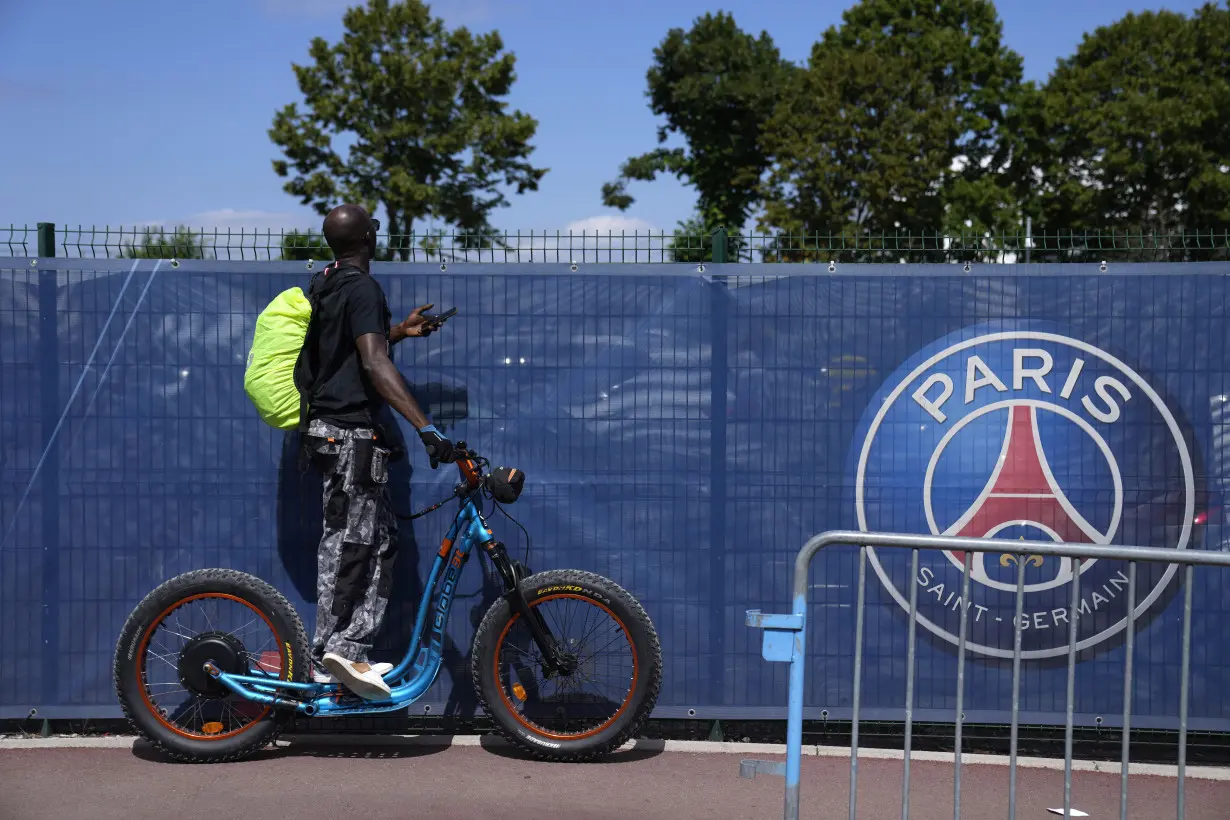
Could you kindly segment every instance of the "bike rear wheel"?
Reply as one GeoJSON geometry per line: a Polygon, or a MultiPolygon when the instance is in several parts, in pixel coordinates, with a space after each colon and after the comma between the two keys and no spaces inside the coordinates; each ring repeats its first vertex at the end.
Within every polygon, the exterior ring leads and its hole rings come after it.
{"type": "Polygon", "coordinates": [[[205,569],[178,575],[151,591],[130,614],[119,638],[113,663],[114,685],[124,713],[136,732],[166,756],[184,762],[218,762],[238,760],[273,742],[293,717],[293,713],[250,701],[234,693],[202,669],[207,661],[232,674],[266,675],[275,680],[305,682],[310,665],[305,630],[292,605],[277,590],[254,576],[233,570],[205,569]]]}
{"type": "Polygon", "coordinates": [[[608,753],[634,738],[656,703],[661,683],[662,661],[659,640],[651,620],[637,600],[613,581],[595,574],[573,570],[549,570],[524,579],[520,585],[533,614],[540,617],[562,649],[573,658],[577,668],[568,674],[547,676],[540,653],[521,614],[502,597],[489,608],[475,636],[471,672],[478,700],[504,737],[537,758],[566,761],[588,760],[608,753]]]}

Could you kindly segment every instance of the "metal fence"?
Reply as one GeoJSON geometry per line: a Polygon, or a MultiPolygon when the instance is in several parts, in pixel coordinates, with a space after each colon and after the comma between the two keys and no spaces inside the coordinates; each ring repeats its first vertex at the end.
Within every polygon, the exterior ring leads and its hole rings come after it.
{"type": "MultiPolygon", "coordinates": [[[[584,232],[535,230],[475,234],[455,231],[379,235],[378,242],[383,260],[409,262],[527,263],[615,263],[636,264],[722,262],[777,263],[818,262],[921,263],[1136,262],[1198,262],[1230,259],[1230,230],[1197,230],[1166,232],[1114,229],[1088,230],[1023,228],[1016,232],[865,231],[741,234],[721,228],[711,234],[657,231],[584,232]]],[[[296,261],[331,258],[320,232],[244,228],[69,225],[38,224],[0,226],[0,254],[18,257],[211,259],[245,261],[296,261]]]]}
{"type": "MultiPolygon", "coordinates": [[[[393,306],[460,307],[444,333],[395,347],[394,361],[446,432],[529,476],[514,514],[532,535],[531,566],[584,568],[615,578],[641,599],[660,630],[666,666],[657,716],[729,721],[784,719],[785,667],[765,663],[742,625],[744,609],[783,599],[796,546],[826,526],[894,532],[942,532],[957,527],[992,475],[1022,483],[979,531],[1047,540],[1030,519],[1079,539],[1218,552],[1230,547],[1223,513],[1230,474],[1230,281],[1225,264],[1120,264],[1075,266],[829,265],[486,265],[380,264],[374,271],[393,306]],[[1037,518],[1031,500],[1056,499],[1037,463],[1013,478],[995,470],[1005,430],[1019,428],[1079,516],[1037,518]]],[[[262,425],[243,392],[244,363],[257,315],[279,291],[308,282],[307,263],[18,258],[0,261],[0,717],[107,718],[118,714],[108,670],[114,641],[128,612],[149,589],[182,570],[221,565],[250,571],[278,586],[309,619],[314,599],[318,490],[294,468],[294,439],[262,425]]],[[[814,564],[826,583],[812,594],[831,630],[809,632],[807,719],[849,720],[858,555],[832,548],[814,564]]],[[[859,695],[862,721],[902,719],[910,569],[882,553],[865,595],[867,677],[859,695]]],[[[949,721],[957,662],[959,566],[928,558],[918,572],[932,580],[918,598],[914,721],[949,721]]],[[[1134,729],[1177,729],[1171,696],[1180,680],[1180,601],[1167,594],[1172,577],[1142,567],[1138,584],[1148,603],[1135,645],[1134,729]]],[[[1021,724],[1060,726],[1065,720],[1063,593],[1051,561],[1027,567],[1027,605],[1036,620],[1024,637],[1021,724]]],[[[1122,710],[1119,680],[1125,581],[1099,567],[1083,578],[1099,616],[1081,621],[1075,719],[1082,727],[1122,710]]],[[[1201,572],[1194,584],[1191,731],[1226,731],[1230,724],[1230,639],[1226,590],[1201,572]]],[[[974,611],[967,647],[965,711],[971,723],[1009,723],[1013,630],[974,611]]],[[[420,706],[453,718],[475,715],[465,655],[495,586],[473,572],[458,593],[444,673],[420,706]]],[[[375,661],[395,657],[411,626],[421,578],[443,532],[431,516],[402,529],[396,591],[375,661]]],[[[427,469],[417,449],[390,481],[398,511],[409,512],[451,490],[450,475],[427,469]]],[[[1011,609],[1012,566],[988,560],[975,579],[976,605],[1011,609]]],[[[518,528],[494,519],[518,559],[527,546],[518,528]]]]}
{"type": "MultiPolygon", "coordinates": [[[[824,548],[839,545],[859,545],[857,608],[853,641],[854,668],[849,811],[850,820],[857,818],[858,741],[862,683],[868,549],[910,549],[913,575],[918,576],[921,550],[937,550],[961,556],[963,564],[954,713],[954,818],[960,818],[966,651],[974,555],[992,552],[1017,556],[1016,569],[1009,779],[1007,818],[1015,820],[1018,737],[1026,570],[1029,556],[1054,557],[1073,565],[1067,611],[1069,628],[1067,644],[1063,816],[1071,816],[1074,713],[1078,625],[1082,616],[1081,575],[1086,562],[1113,560],[1128,561],[1127,584],[1128,607],[1122,680],[1123,695],[1120,806],[1120,820],[1127,820],[1133,680],[1133,654],[1137,617],[1137,562],[1184,566],[1178,728],[1177,818],[1184,818],[1186,746],[1188,728],[1192,637],[1192,572],[1194,565],[1230,567],[1230,554],[1142,547],[1017,541],[874,532],[827,531],[810,539],[797,553],[793,572],[791,613],[766,614],[757,609],[746,612],[747,625],[764,630],[762,654],[765,660],[790,664],[786,763],[751,760],[741,761],[740,775],[773,774],[785,776],[783,818],[793,820],[799,818],[801,753],[808,614],[809,568],[814,557],[824,548]]],[[[901,810],[902,820],[908,820],[910,811],[910,779],[918,607],[917,584],[911,584],[906,669],[904,763],[901,810]]]]}

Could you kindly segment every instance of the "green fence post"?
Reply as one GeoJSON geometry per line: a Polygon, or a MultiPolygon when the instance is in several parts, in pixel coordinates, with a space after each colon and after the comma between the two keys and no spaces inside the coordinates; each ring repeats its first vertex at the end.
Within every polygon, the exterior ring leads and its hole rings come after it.
{"type": "Polygon", "coordinates": [[[37,225],[37,256],[44,258],[55,258],[55,227],[54,223],[40,222],[37,225]]]}
{"type": "MultiPolygon", "coordinates": [[[[709,667],[708,674],[710,682],[709,703],[715,707],[725,706],[729,692],[725,664],[725,631],[730,618],[726,604],[727,473],[728,356],[730,299],[726,276],[712,274],[708,274],[711,297],[711,404],[710,523],[709,540],[710,604],[709,667]]],[[[726,262],[727,240],[726,230],[720,227],[712,233],[711,261],[715,264],[726,262]]],[[[720,730],[715,724],[709,737],[714,738],[720,730]]]]}
{"type": "MultiPolygon", "coordinates": [[[[49,444],[48,463],[41,476],[41,491],[43,515],[44,563],[43,615],[44,653],[42,669],[44,690],[58,678],[58,665],[56,655],[58,648],[58,619],[54,616],[58,609],[57,591],[48,581],[58,570],[59,511],[58,506],[58,450],[49,444]]],[[[59,411],[57,331],[56,305],[57,301],[56,272],[52,270],[39,270],[40,317],[40,341],[43,385],[41,398],[44,439],[51,443],[59,411]]],[[[55,223],[39,222],[37,226],[37,253],[40,258],[55,258],[55,223]]],[[[52,734],[49,719],[43,718],[39,736],[48,737],[52,734]]]]}
{"type": "Polygon", "coordinates": [[[713,263],[723,263],[727,262],[728,237],[725,227],[719,227],[712,233],[712,259],[713,263]]]}

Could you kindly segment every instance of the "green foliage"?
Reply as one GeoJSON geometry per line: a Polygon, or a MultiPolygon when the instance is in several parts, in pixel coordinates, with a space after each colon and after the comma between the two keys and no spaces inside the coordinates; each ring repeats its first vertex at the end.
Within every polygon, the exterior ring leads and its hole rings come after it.
{"type": "Polygon", "coordinates": [[[174,259],[181,260],[206,258],[203,235],[181,225],[175,228],[169,237],[163,227],[143,229],[139,243],[128,242],[121,246],[119,257],[133,259],[174,259]]]}
{"type": "MultiPolygon", "coordinates": [[[[367,4],[349,9],[343,17],[345,34],[335,46],[315,37],[309,49],[313,64],[293,67],[306,104],[303,112],[293,103],[278,111],[269,134],[286,158],[274,161],[275,173],[290,178],[283,188],[322,214],[342,201],[356,202],[374,211],[379,204],[385,208],[387,232],[394,235],[409,234],[415,221],[432,216],[470,233],[485,228],[493,211],[508,204],[501,185],[519,193],[535,190],[547,170],[533,167],[528,160],[538,121],[519,111],[508,112],[506,100],[515,79],[515,60],[496,31],[476,36],[463,26],[449,31],[421,0],[368,0],[367,4]],[[345,158],[338,153],[334,141],[353,142],[345,158]]],[[[403,260],[408,258],[410,247],[396,249],[403,260]]]]}
{"type": "Polygon", "coordinates": [[[762,226],[790,234],[849,234],[852,238],[867,232],[895,231],[900,225],[937,224],[943,217],[943,198],[936,181],[948,166],[949,131],[944,102],[914,68],[913,60],[851,50],[829,50],[817,43],[807,69],[796,76],[788,91],[793,104],[781,107],[767,125],[765,145],[776,161],[769,178],[762,226]]]}
{"type": "Polygon", "coordinates": [[[1023,118],[1030,139],[1030,162],[1036,176],[1029,192],[1036,224],[1084,229],[1171,233],[1230,226],[1230,131],[1224,124],[1230,106],[1230,10],[1208,4],[1190,17],[1167,11],[1132,14],[1086,35],[1074,55],[1061,61],[1046,86],[1033,96],[1023,118]]]}
{"type": "Polygon", "coordinates": [[[698,213],[688,219],[679,222],[671,239],[666,242],[665,249],[671,261],[675,262],[695,264],[713,261],[713,232],[698,213]]]}
{"type": "Polygon", "coordinates": [[[828,29],[812,51],[806,68],[796,73],[764,130],[763,144],[774,166],[766,183],[765,211],[759,223],[764,230],[850,236],[850,251],[867,245],[861,237],[904,233],[921,226],[950,233],[996,231],[1013,227],[1019,218],[1011,177],[1005,174],[1018,140],[1007,132],[1009,106],[1022,97],[1021,58],[1001,44],[1002,27],[993,4],[984,0],[863,0],[844,13],[842,25],[828,29]]]}
{"type": "MultiPolygon", "coordinates": [[[[686,220],[680,221],[669,239],[664,244],[664,256],[672,262],[701,263],[714,261],[715,232],[725,228],[719,221],[712,219],[706,221],[698,211],[686,220]]],[[[748,237],[742,234],[725,232],[725,262],[735,262],[748,255],[747,251],[748,237]]]]}
{"type": "Polygon", "coordinates": [[[315,232],[306,232],[292,231],[283,235],[281,243],[281,259],[288,261],[333,260],[334,256],[332,251],[328,246],[323,235],[315,232]]]}
{"type": "Polygon", "coordinates": [[[451,231],[440,229],[430,232],[419,240],[418,247],[427,259],[438,259],[445,262],[459,259],[473,261],[494,260],[496,248],[506,249],[510,247],[510,243],[489,224],[483,224],[471,230],[451,231]],[[491,254],[482,254],[488,250],[491,254]]]}
{"type": "Polygon", "coordinates": [[[736,232],[741,229],[759,199],[759,183],[768,163],[759,141],[763,124],[772,112],[791,68],[766,32],[755,38],[739,29],[731,15],[720,12],[697,18],[690,30],[672,28],[654,52],[654,61],[646,76],[651,110],[667,121],[658,131],[658,141],[663,147],[672,133],[684,137],[687,148],[662,147],[625,161],[617,180],[602,186],[603,204],[625,210],[635,201],[627,192],[628,181],[649,181],[664,173],[672,174],[697,189],[699,220],[706,227],[724,226],[736,232]]]}

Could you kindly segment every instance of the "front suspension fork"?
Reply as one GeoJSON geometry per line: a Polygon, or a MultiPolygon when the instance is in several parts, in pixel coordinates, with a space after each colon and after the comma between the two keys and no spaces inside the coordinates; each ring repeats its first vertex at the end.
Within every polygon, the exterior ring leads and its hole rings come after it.
{"type": "Polygon", "coordinates": [[[488,554],[500,575],[505,587],[504,597],[509,601],[511,607],[523,617],[535,642],[542,654],[545,675],[548,679],[554,675],[571,671],[567,660],[561,655],[555,638],[540,613],[534,608],[530,607],[520,586],[520,582],[524,579],[524,568],[510,559],[504,545],[496,540],[487,549],[488,554]]]}

